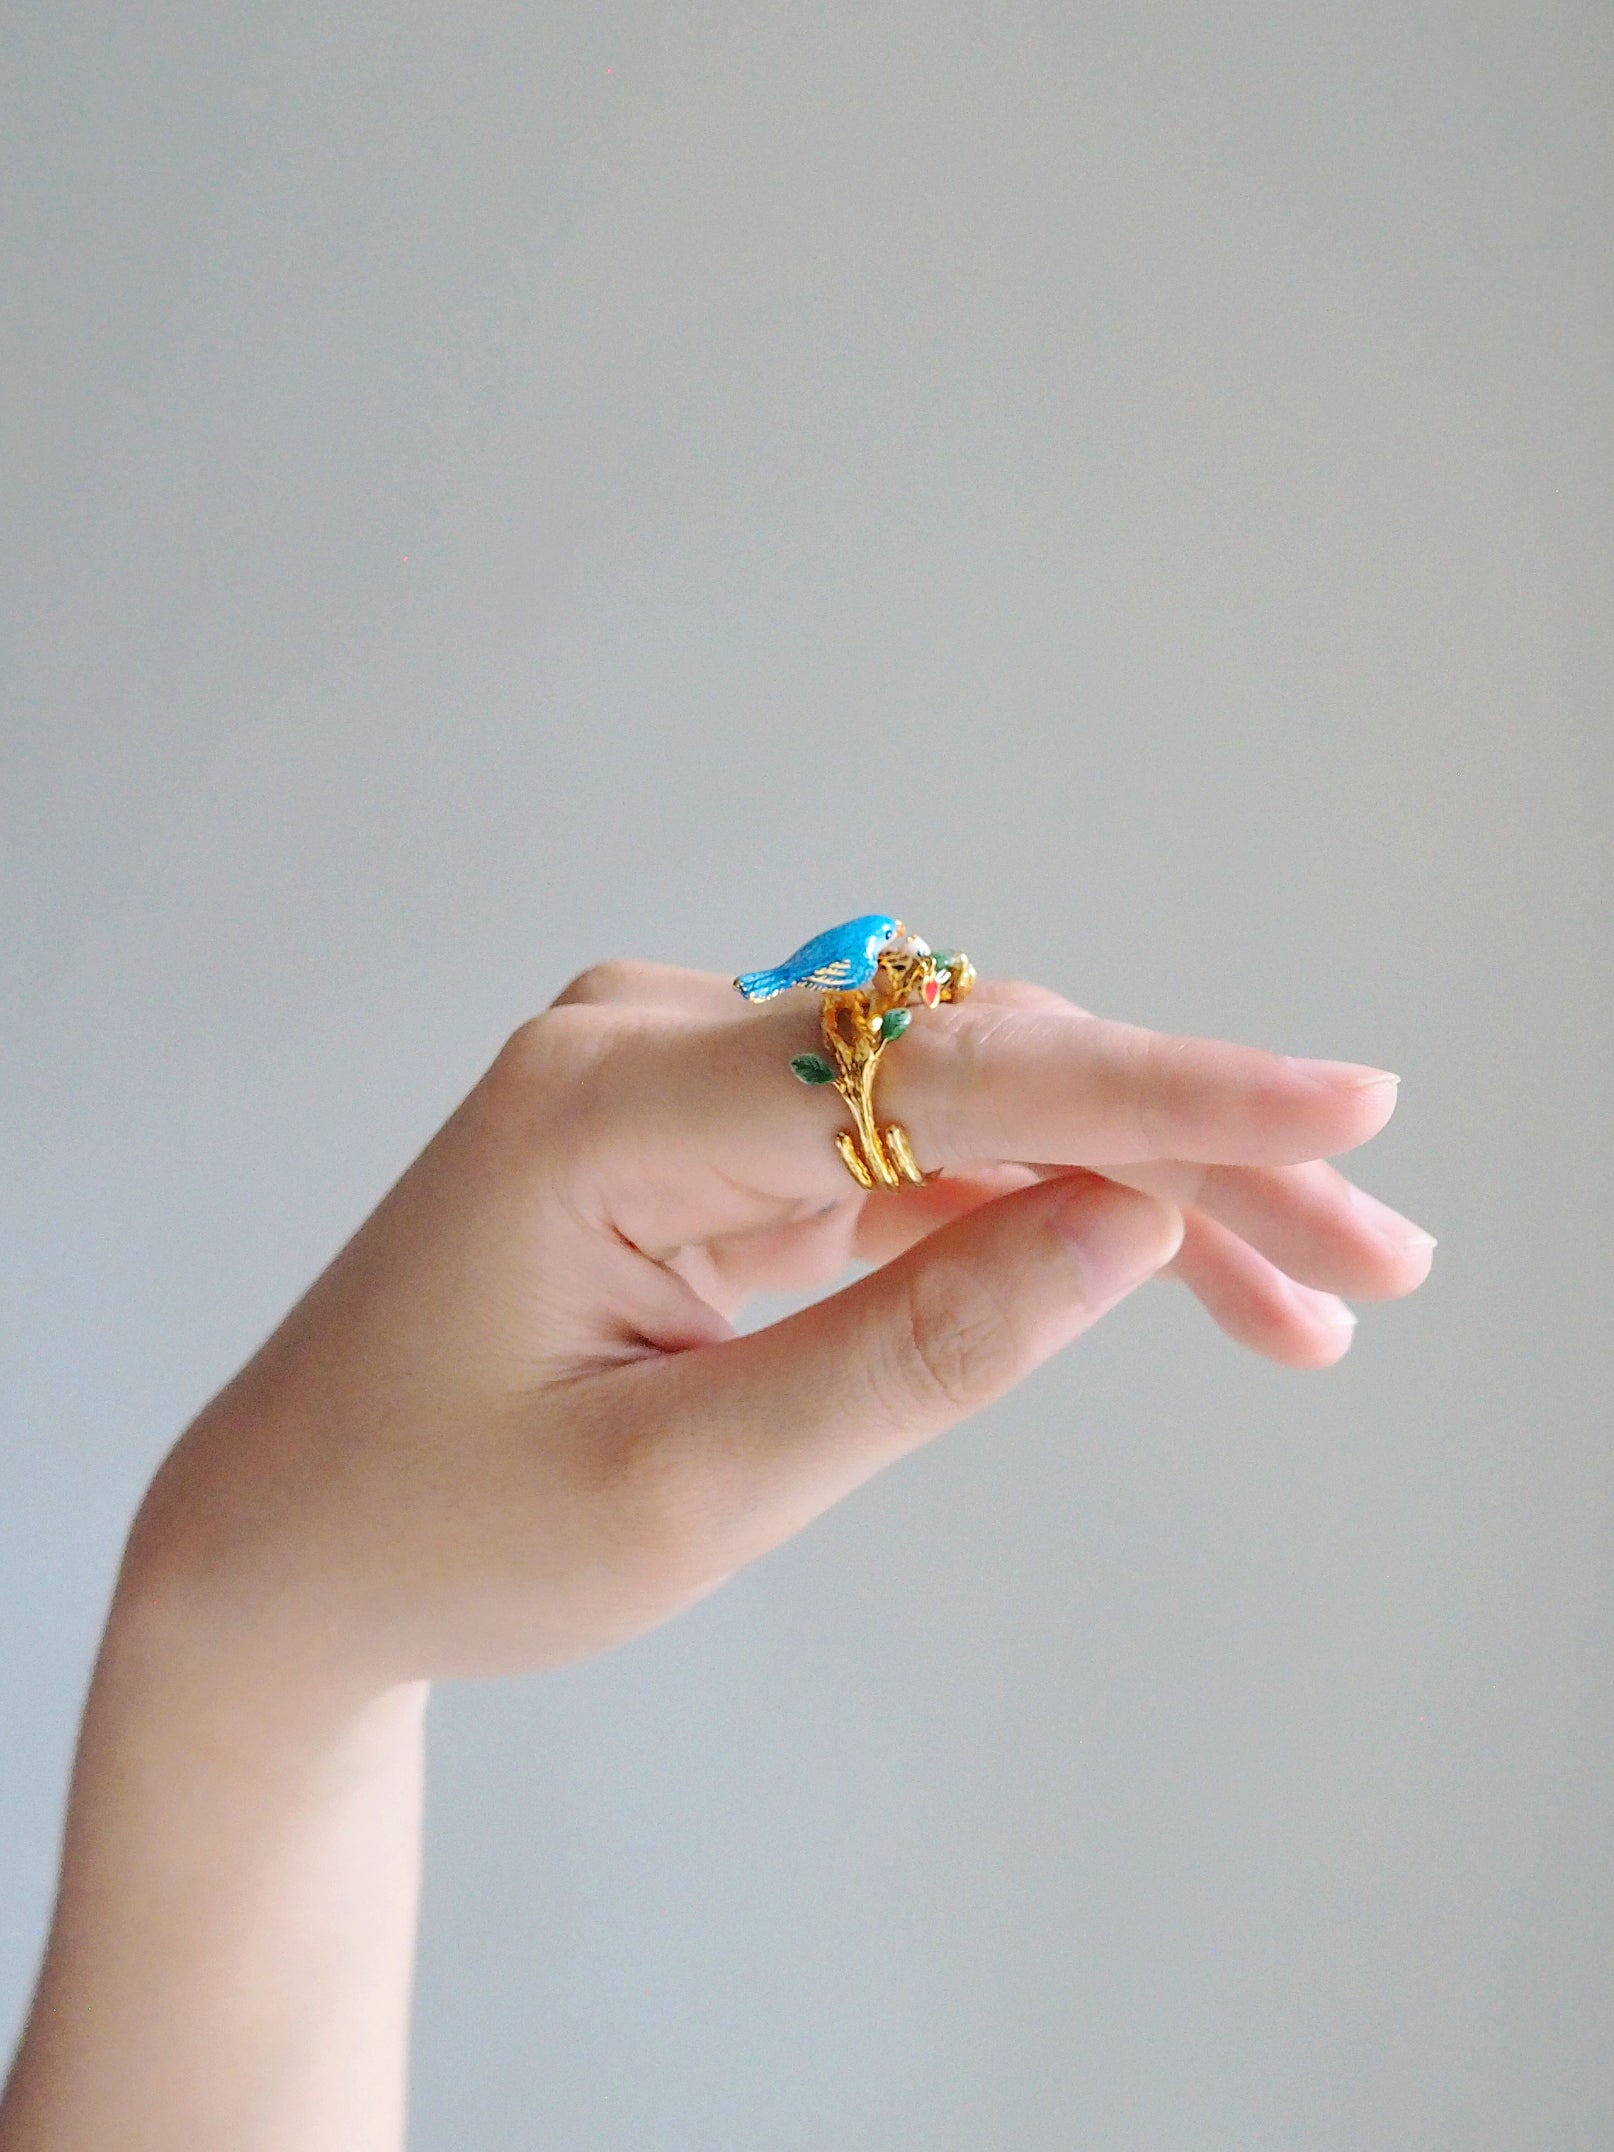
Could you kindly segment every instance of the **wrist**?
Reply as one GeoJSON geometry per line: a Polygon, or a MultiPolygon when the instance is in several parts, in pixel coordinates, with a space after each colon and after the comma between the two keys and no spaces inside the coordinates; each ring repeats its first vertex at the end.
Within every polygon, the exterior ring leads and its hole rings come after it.
{"type": "Polygon", "coordinates": [[[206,1605],[189,1603],[169,1590],[157,1595],[121,1580],[102,1639],[86,1717],[101,1739],[176,1779],[216,1776],[294,1795],[298,1787],[390,1767],[419,1748],[429,1687],[426,1682],[361,1683],[336,1666],[276,1652],[271,1643],[209,1626],[206,1605]]]}
{"type": "Polygon", "coordinates": [[[203,1475],[190,1470],[193,1429],[160,1470],[131,1528],[98,1657],[94,1695],[105,1708],[130,1698],[143,1721],[170,1741],[195,1743],[215,1758],[231,1757],[255,1767],[317,1757],[347,1744],[360,1727],[419,1722],[428,1688],[424,1681],[399,1681],[361,1664],[346,1625],[311,1589],[294,1564],[266,1558],[263,1547],[218,1530],[203,1475]]]}

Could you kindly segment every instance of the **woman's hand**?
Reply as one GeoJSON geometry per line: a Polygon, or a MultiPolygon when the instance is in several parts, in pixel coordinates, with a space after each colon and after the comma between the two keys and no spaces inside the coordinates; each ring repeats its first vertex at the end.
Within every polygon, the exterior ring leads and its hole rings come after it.
{"type": "Polygon", "coordinates": [[[798,1086],[788,1064],[815,1036],[816,1004],[795,995],[754,1012],[711,976],[618,963],[587,974],[513,1038],[492,1069],[256,1357],[185,1433],[138,1517],[89,1700],[74,1781],[57,1913],[33,2014],[0,2114],[0,2151],[399,2152],[403,2136],[426,1677],[528,1668],[603,1648],[668,1617],[800,1527],[872,1473],[1009,1387],[1148,1276],[1173,1263],[1232,1334],[1294,1365],[1337,1359],[1350,1335],[1337,1294],[1393,1296],[1422,1281],[1431,1243],[1316,1160],[1375,1134],[1393,1108],[1393,1078],[1104,1023],[1033,987],[989,986],[916,1022],[882,1069],[881,1099],[940,1177],[909,1192],[863,1196],[832,1146],[839,1100],[798,1086]],[[827,1286],[856,1257],[880,1267],[785,1322],[736,1338],[730,1319],[753,1288],[827,1286]]]}
{"type": "Polygon", "coordinates": [[[795,1531],[881,1467],[1003,1392],[1154,1272],[1173,1266],[1232,1335],[1289,1365],[1324,1366],[1347,1349],[1351,1319],[1338,1298],[1405,1294],[1427,1275],[1432,1241],[1319,1162],[1376,1134],[1394,1108],[1395,1079],[1352,1065],[1307,1062],[1105,1022],[1034,986],[983,984],[967,1003],[926,1012],[882,1065],[880,1101],[940,1178],[910,1192],[864,1195],[852,1185],[830,1139],[844,1112],[832,1092],[803,1092],[788,1064],[815,1040],[817,999],[794,993],[757,1011],[714,976],[624,961],[590,970],[511,1040],[487,1075],[262,1350],[184,1436],[150,1493],[132,1543],[124,1590],[224,1650],[359,1694],[420,1677],[522,1670],[605,1648],[674,1614],[795,1531]],[[880,1268],[771,1329],[737,1338],[730,1320],[753,1289],[827,1286],[855,1259],[880,1268]]]}

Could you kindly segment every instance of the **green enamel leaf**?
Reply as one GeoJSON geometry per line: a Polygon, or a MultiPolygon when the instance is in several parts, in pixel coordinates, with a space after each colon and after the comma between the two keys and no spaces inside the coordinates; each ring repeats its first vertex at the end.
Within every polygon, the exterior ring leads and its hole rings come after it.
{"type": "Polygon", "coordinates": [[[882,1036],[888,1040],[900,1038],[909,1027],[912,1020],[912,1012],[904,1008],[892,1008],[884,1013],[881,1022],[882,1036]]]}
{"type": "Polygon", "coordinates": [[[793,1073],[803,1083],[816,1086],[834,1082],[834,1070],[828,1061],[819,1054],[808,1052],[793,1057],[790,1065],[793,1073]]]}

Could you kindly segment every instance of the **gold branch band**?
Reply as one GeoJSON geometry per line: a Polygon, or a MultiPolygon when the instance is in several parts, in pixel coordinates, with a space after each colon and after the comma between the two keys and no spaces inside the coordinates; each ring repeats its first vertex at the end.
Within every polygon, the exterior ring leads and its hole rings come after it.
{"type": "Polygon", "coordinates": [[[922,948],[916,951],[883,951],[868,987],[824,991],[821,1006],[822,1054],[797,1055],[791,1067],[805,1083],[833,1083],[852,1115],[853,1127],[835,1135],[836,1149],[854,1180],[865,1189],[923,1183],[924,1178],[904,1127],[894,1122],[879,1126],[874,1101],[875,1082],[885,1049],[908,1030],[915,1010],[963,999],[975,982],[974,968],[962,952],[931,952],[922,948]]]}
{"type": "Polygon", "coordinates": [[[897,1124],[878,1125],[874,1101],[875,1080],[884,1050],[907,1030],[916,1012],[967,996],[976,981],[973,966],[961,951],[933,951],[891,915],[867,914],[814,936],[781,965],[739,975],[733,984],[748,1001],[765,1001],[796,986],[819,990],[823,1051],[798,1054],[790,1063],[797,1078],[809,1085],[833,1084],[851,1112],[853,1127],[836,1135],[836,1148],[851,1175],[862,1189],[893,1188],[925,1180],[905,1131],[897,1124]]]}

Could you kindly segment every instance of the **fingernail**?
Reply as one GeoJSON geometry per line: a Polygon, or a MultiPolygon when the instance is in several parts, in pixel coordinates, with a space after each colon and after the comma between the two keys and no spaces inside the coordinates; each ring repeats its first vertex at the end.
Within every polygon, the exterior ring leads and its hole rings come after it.
{"type": "Polygon", "coordinates": [[[1341,1301],[1332,1306],[1319,1307],[1316,1311],[1319,1316],[1328,1326],[1345,1331],[1354,1330],[1358,1323],[1358,1318],[1355,1312],[1341,1301]]]}
{"type": "Polygon", "coordinates": [[[1398,1074],[1361,1065],[1291,1056],[1289,1062],[1294,1069],[1316,1081],[1326,1083],[1338,1088],[1365,1089],[1385,1084],[1398,1085],[1401,1079],[1398,1074]]]}
{"type": "Polygon", "coordinates": [[[1351,1192],[1353,1205],[1371,1229],[1398,1249],[1411,1252],[1433,1249],[1438,1244],[1435,1237],[1359,1187],[1353,1187],[1351,1192]]]}

